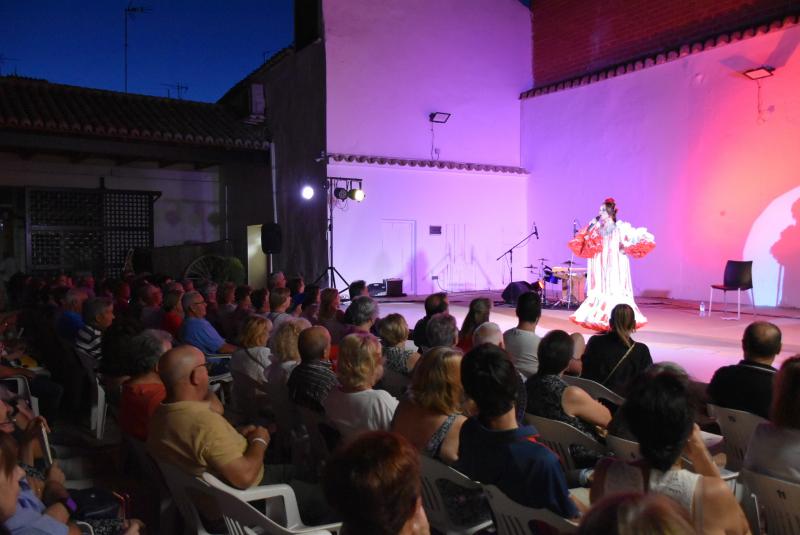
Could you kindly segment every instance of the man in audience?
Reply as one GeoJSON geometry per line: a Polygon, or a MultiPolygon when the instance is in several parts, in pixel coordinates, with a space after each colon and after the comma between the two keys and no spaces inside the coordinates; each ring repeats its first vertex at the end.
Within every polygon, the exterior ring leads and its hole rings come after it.
{"type": "Polygon", "coordinates": [[[515,414],[517,398],[517,372],[505,352],[497,346],[485,344],[472,349],[463,359],[461,365],[461,378],[465,392],[478,406],[478,415],[465,421],[460,432],[458,459],[455,467],[473,480],[498,486],[512,501],[534,508],[546,508],[564,517],[573,518],[578,516],[576,505],[570,498],[565,477],[557,456],[547,448],[537,442],[537,430],[531,426],[519,427],[515,414]]]}
{"type": "Polygon", "coordinates": [[[413,340],[420,353],[424,352],[427,348],[432,347],[428,342],[426,332],[427,324],[433,315],[441,313],[447,312],[449,307],[447,294],[444,292],[439,292],[428,296],[425,301],[425,316],[416,323],[413,332],[413,340]]]}
{"type": "Polygon", "coordinates": [[[87,295],[82,289],[76,288],[72,288],[67,291],[62,307],[62,311],[59,317],[56,328],[58,336],[71,343],[74,341],[78,332],[84,325],[82,314],[83,306],[87,299],[87,295]]]}
{"type": "Polygon", "coordinates": [[[100,297],[96,297],[87,301],[84,306],[84,312],[83,317],[85,324],[77,333],[76,338],[75,347],[77,351],[98,361],[102,358],[101,338],[103,333],[112,323],[114,319],[113,303],[110,298],[100,297]]]}
{"type": "Polygon", "coordinates": [[[485,343],[489,343],[504,349],[503,333],[499,325],[493,322],[484,322],[477,327],[473,332],[473,348],[485,343]]]}
{"type": "Polygon", "coordinates": [[[251,286],[243,285],[237,287],[234,294],[235,298],[236,306],[235,310],[224,318],[223,323],[224,334],[228,339],[239,343],[239,336],[241,327],[247,319],[253,312],[251,297],[252,290],[251,286]]]}
{"type": "Polygon", "coordinates": [[[458,342],[458,329],[455,318],[447,312],[434,314],[429,320],[426,326],[426,337],[428,344],[428,348],[444,346],[445,347],[455,347],[458,342]]]}
{"type": "Polygon", "coordinates": [[[159,328],[163,320],[164,312],[162,309],[163,299],[163,293],[160,287],[152,284],[148,284],[141,290],[144,294],[140,320],[145,328],[159,328]]]}
{"type": "Polygon", "coordinates": [[[238,349],[237,346],[227,343],[219,334],[209,321],[205,319],[206,313],[206,302],[201,294],[196,291],[185,292],[182,298],[182,305],[186,316],[182,326],[180,339],[185,343],[190,344],[207,354],[218,353],[226,354],[231,353],[238,349]]]}
{"type": "Polygon", "coordinates": [[[253,314],[263,317],[267,319],[270,311],[269,306],[269,291],[265,288],[254,290],[250,296],[253,314]]]}
{"type": "Polygon", "coordinates": [[[321,326],[314,326],[304,330],[299,334],[298,345],[301,361],[292,371],[287,384],[290,398],[296,404],[310,409],[320,413],[324,413],[323,402],[333,387],[338,383],[329,360],[331,344],[331,338],[326,328],[321,326]]]}
{"type": "Polygon", "coordinates": [[[504,333],[505,348],[511,356],[516,367],[526,378],[535,374],[538,368],[537,350],[541,339],[535,332],[536,327],[541,316],[541,297],[536,292],[527,292],[520,295],[516,307],[516,315],[518,319],[517,327],[510,329],[504,333]]]}
{"type": "Polygon", "coordinates": [[[356,280],[350,284],[348,289],[349,295],[351,301],[357,297],[364,296],[369,296],[368,288],[366,282],[363,280],[356,280]]]}
{"type": "Polygon", "coordinates": [[[293,316],[287,313],[287,311],[291,303],[290,293],[288,289],[284,287],[276,287],[269,292],[269,303],[270,311],[266,316],[273,324],[272,333],[277,332],[278,327],[284,322],[293,319],[293,316]]]}
{"type": "Polygon", "coordinates": [[[707,389],[707,393],[711,402],[723,407],[749,412],[765,418],[769,418],[769,411],[772,399],[773,380],[777,370],[772,365],[776,356],[780,353],[782,346],[780,329],[772,323],[758,321],[750,324],[745,330],[742,341],[744,357],[738,364],[722,367],[716,371],[707,389]]]}
{"type": "Polygon", "coordinates": [[[346,334],[351,334],[357,332],[362,332],[369,333],[373,327],[377,322],[379,313],[377,302],[369,296],[356,296],[348,307],[345,313],[345,319],[349,326],[346,334]]]}
{"type": "Polygon", "coordinates": [[[272,292],[273,289],[280,288],[286,288],[287,283],[287,279],[282,271],[272,273],[268,278],[267,285],[269,291],[272,292]]]}

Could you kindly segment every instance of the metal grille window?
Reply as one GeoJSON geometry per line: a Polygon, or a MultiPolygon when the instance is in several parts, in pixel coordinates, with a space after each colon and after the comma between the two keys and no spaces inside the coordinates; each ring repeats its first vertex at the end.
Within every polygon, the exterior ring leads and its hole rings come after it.
{"type": "Polygon", "coordinates": [[[26,242],[29,273],[41,276],[52,275],[59,272],[90,271],[97,275],[120,276],[129,249],[137,247],[152,247],[154,238],[153,217],[153,203],[160,196],[160,192],[144,191],[129,191],[98,189],[59,189],[27,188],[26,193],[26,242]]]}

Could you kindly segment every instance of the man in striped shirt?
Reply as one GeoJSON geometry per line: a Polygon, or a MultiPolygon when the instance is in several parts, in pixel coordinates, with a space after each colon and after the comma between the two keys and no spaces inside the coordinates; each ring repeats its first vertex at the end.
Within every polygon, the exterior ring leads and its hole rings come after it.
{"type": "Polygon", "coordinates": [[[76,350],[99,361],[102,357],[101,342],[102,333],[110,326],[114,319],[113,307],[113,303],[111,299],[104,297],[97,297],[87,301],[84,306],[83,313],[85,325],[78,331],[75,344],[76,350]]]}

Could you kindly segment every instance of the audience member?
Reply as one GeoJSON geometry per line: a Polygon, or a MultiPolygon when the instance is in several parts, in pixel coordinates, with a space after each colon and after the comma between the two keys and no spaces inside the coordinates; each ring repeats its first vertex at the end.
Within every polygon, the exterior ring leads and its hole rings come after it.
{"type": "Polygon", "coordinates": [[[465,393],[477,404],[478,414],[464,421],[459,438],[458,460],[455,467],[473,480],[498,486],[509,498],[528,507],[549,509],[562,516],[573,518],[578,516],[576,505],[570,498],[564,474],[557,456],[547,448],[537,442],[537,431],[532,426],[518,427],[515,406],[517,395],[517,371],[503,349],[490,344],[485,344],[472,349],[461,361],[461,378],[465,393]]]}
{"type": "Polygon", "coordinates": [[[177,340],[184,318],[184,314],[181,302],[184,291],[169,290],[163,299],[162,309],[164,313],[162,318],[161,329],[170,333],[177,340]]]}
{"type": "Polygon", "coordinates": [[[527,292],[519,295],[516,307],[516,315],[518,319],[517,327],[507,330],[504,334],[505,347],[517,369],[527,378],[535,374],[538,368],[537,350],[541,339],[535,332],[536,327],[541,316],[541,308],[540,295],[534,292],[527,292]]]}
{"type": "MultiPolygon", "coordinates": [[[[595,427],[606,428],[611,420],[611,415],[608,409],[579,387],[567,385],[561,377],[573,355],[574,343],[569,334],[561,330],[552,330],[542,338],[537,350],[538,362],[538,371],[526,381],[527,393],[527,412],[534,415],[566,423],[596,439],[601,439],[595,427]]],[[[583,468],[592,468],[600,457],[594,452],[578,445],[570,445],[570,452],[578,467],[583,468]]]]}
{"type": "Polygon", "coordinates": [[[427,323],[426,328],[426,338],[430,348],[442,346],[447,347],[456,347],[458,342],[458,330],[455,318],[447,312],[433,315],[427,323]]]}
{"type": "Polygon", "coordinates": [[[298,347],[298,341],[300,333],[311,326],[308,321],[300,318],[295,318],[284,322],[277,328],[272,336],[272,352],[269,358],[271,363],[265,373],[267,382],[285,384],[294,368],[300,361],[300,355],[298,347]]]}
{"type": "Polygon", "coordinates": [[[273,273],[269,275],[267,283],[267,287],[270,293],[271,293],[273,289],[280,288],[286,288],[287,280],[283,272],[279,271],[273,273]]]}
{"type": "Polygon", "coordinates": [[[461,428],[466,418],[463,414],[463,390],[460,377],[460,370],[462,355],[460,351],[445,347],[439,347],[429,350],[414,371],[408,398],[400,401],[392,423],[392,431],[404,436],[423,454],[452,465],[458,458],[458,440],[461,428]]]}
{"type": "Polygon", "coordinates": [[[250,413],[249,404],[253,403],[251,397],[254,393],[252,388],[248,385],[243,385],[237,378],[238,373],[244,375],[259,384],[266,381],[266,372],[270,364],[271,351],[266,346],[271,330],[271,322],[260,316],[252,315],[245,321],[240,342],[242,347],[232,354],[230,367],[233,377],[232,402],[235,409],[243,413],[250,413]]]}
{"type": "Polygon", "coordinates": [[[410,375],[420,357],[419,353],[412,349],[405,348],[409,333],[408,326],[405,319],[401,314],[395,313],[388,315],[379,322],[378,329],[382,345],[382,352],[384,360],[384,366],[388,369],[406,376],[410,375]]]}
{"type": "Polygon", "coordinates": [[[82,314],[83,306],[87,299],[86,293],[82,289],[74,288],[70,288],[66,293],[61,313],[59,317],[56,329],[58,336],[70,344],[74,343],[76,337],[78,332],[84,325],[82,314]]]}
{"type": "Polygon", "coordinates": [[[338,345],[340,340],[345,334],[347,328],[344,322],[344,314],[340,309],[340,296],[338,291],[334,288],[326,288],[321,291],[318,318],[316,324],[323,326],[327,329],[331,337],[331,344],[338,345]]]}
{"type": "Polygon", "coordinates": [[[364,280],[356,280],[351,283],[348,288],[348,292],[350,300],[352,301],[358,297],[364,296],[369,297],[368,287],[364,280]]]}
{"type": "Polygon", "coordinates": [[[430,528],[422,505],[420,479],[420,467],[418,454],[406,440],[396,434],[383,432],[371,432],[365,434],[335,455],[327,465],[323,483],[326,497],[343,519],[342,533],[351,534],[388,535],[430,535],[430,528]]]}
{"type": "Polygon", "coordinates": [[[784,362],[776,376],[769,422],[759,424],[750,440],[744,463],[744,468],[779,479],[800,484],[800,355],[795,355],[784,362]]]}
{"type": "Polygon", "coordinates": [[[470,302],[469,309],[463,323],[459,336],[458,346],[462,351],[467,352],[473,347],[473,341],[472,336],[475,329],[480,325],[489,321],[492,304],[491,300],[484,297],[474,299],[470,302]]]}
{"type": "Polygon", "coordinates": [[[123,383],[120,403],[119,422],[120,429],[125,433],[141,441],[146,441],[148,424],[153,414],[166,395],[166,391],[157,371],[157,365],[161,356],[172,348],[171,335],[165,331],[148,329],[138,335],[131,338],[126,350],[129,355],[129,371],[132,377],[127,382],[123,383]]]}
{"type": "Polygon", "coordinates": [[[126,350],[130,342],[131,338],[139,334],[144,330],[138,319],[126,315],[115,319],[111,325],[106,329],[102,336],[101,343],[103,358],[100,362],[99,370],[104,376],[119,377],[130,376],[130,370],[129,354],[126,350]]]}
{"type": "Polygon", "coordinates": [[[164,312],[162,308],[163,300],[163,293],[160,287],[152,284],[147,284],[143,289],[144,294],[143,305],[140,318],[145,328],[159,328],[163,320],[164,312]]]}
{"type": "Polygon", "coordinates": [[[631,462],[609,458],[602,459],[595,469],[591,497],[593,503],[605,496],[621,492],[651,492],[664,494],[675,500],[690,512],[696,529],[703,533],[737,534],[749,532],[747,521],[730,488],[719,476],[719,471],[704,444],[699,427],[693,423],[693,413],[686,381],[670,372],[664,372],[654,375],[646,374],[637,379],[632,385],[623,407],[627,424],[638,441],[642,460],[631,462]],[[680,457],[682,453],[693,463],[695,473],[681,468],[680,457]]]}
{"type": "MultiPolygon", "coordinates": [[[[218,286],[215,282],[208,281],[201,285],[198,290],[206,302],[206,319],[213,325],[219,324],[220,318],[219,305],[217,299],[218,286]]],[[[184,288],[186,288],[186,281],[184,281],[184,288]]],[[[185,290],[185,292],[193,291],[195,290],[185,290]]],[[[187,282],[191,283],[193,281],[190,280],[187,282]]],[[[184,308],[184,315],[186,312],[184,308]]]]}
{"type": "Polygon", "coordinates": [[[289,290],[285,288],[276,287],[270,291],[269,298],[269,305],[270,311],[267,315],[267,319],[271,321],[273,325],[273,332],[277,331],[281,323],[292,319],[294,317],[286,312],[291,302],[289,290]]]}
{"type": "Polygon", "coordinates": [[[295,404],[305,407],[319,413],[324,413],[323,404],[330,391],[338,384],[329,359],[331,344],[331,336],[323,326],[314,326],[301,331],[298,341],[298,345],[301,361],[291,372],[287,385],[290,398],[295,404]]]}
{"type": "Polygon", "coordinates": [[[303,299],[301,303],[301,316],[313,324],[317,321],[319,312],[321,293],[320,286],[311,284],[305,287],[305,291],[303,295],[303,299]]]}
{"type": "Polygon", "coordinates": [[[425,316],[416,323],[413,332],[413,340],[420,353],[433,346],[427,341],[427,325],[430,320],[435,314],[444,313],[448,312],[448,298],[446,292],[440,292],[429,295],[426,299],[424,304],[425,312],[425,316]]]}
{"type": "Polygon", "coordinates": [[[101,342],[102,333],[110,327],[114,319],[113,303],[110,299],[103,297],[97,297],[92,299],[87,300],[84,305],[83,314],[84,326],[80,328],[76,335],[75,347],[77,351],[84,355],[92,358],[98,361],[103,358],[101,342]]]}
{"type": "Polygon", "coordinates": [[[368,296],[357,296],[352,300],[345,313],[346,322],[350,325],[347,335],[356,332],[362,332],[369,333],[378,320],[379,311],[377,302],[372,298],[368,296]]]}
{"type": "Polygon", "coordinates": [[[708,386],[707,393],[712,403],[728,408],[749,412],[768,419],[772,401],[773,381],[777,370],[772,365],[782,346],[780,329],[772,323],[759,321],[751,323],[745,330],[742,341],[744,357],[738,364],[722,367],[715,372],[708,386]]]}
{"type": "Polygon", "coordinates": [[[223,323],[223,331],[226,338],[239,344],[240,331],[244,323],[253,312],[251,298],[252,288],[246,285],[236,287],[234,295],[235,297],[236,309],[225,317],[223,323]]]}
{"type": "Polygon", "coordinates": [[[130,306],[131,290],[130,285],[125,281],[118,281],[114,286],[113,290],[114,294],[114,312],[116,317],[121,317],[127,313],[130,306]]]}
{"type": "Polygon", "coordinates": [[[349,441],[361,432],[372,430],[388,430],[394,413],[399,401],[385,391],[372,388],[382,376],[383,370],[380,341],[371,334],[362,332],[348,335],[343,338],[340,345],[337,373],[340,386],[331,390],[323,403],[327,419],[341,435],[344,441],[349,441]]]}
{"type": "Polygon", "coordinates": [[[609,319],[610,332],[592,336],[588,342],[583,356],[582,371],[582,377],[586,378],[601,384],[623,397],[627,394],[629,383],[653,363],[648,347],[643,343],[632,340],[631,336],[636,328],[636,323],[634,311],[629,305],[619,304],[612,309],[609,319]]]}
{"type": "Polygon", "coordinates": [[[82,289],[87,295],[87,299],[92,299],[96,297],[95,290],[95,280],[94,276],[90,273],[84,273],[79,276],[77,281],[76,288],[82,289]]]}
{"type": "Polygon", "coordinates": [[[594,505],[582,519],[578,532],[579,535],[695,535],[700,533],[694,527],[688,511],[674,500],[660,494],[621,493],[604,498],[594,505]]]}
{"type": "Polygon", "coordinates": [[[227,343],[205,317],[206,313],[206,303],[201,294],[195,291],[185,292],[182,301],[182,305],[186,316],[182,326],[180,339],[185,343],[193,345],[206,354],[212,354],[219,353],[223,354],[232,353],[237,350],[237,346],[227,343]]]}
{"type": "Polygon", "coordinates": [[[583,335],[577,332],[569,334],[573,340],[574,344],[574,349],[572,357],[565,373],[567,375],[576,376],[580,376],[582,371],[583,365],[582,361],[586,346],[586,342],[583,335]]]}
{"type": "Polygon", "coordinates": [[[300,307],[304,299],[305,287],[305,283],[302,276],[297,276],[287,280],[287,288],[290,292],[290,305],[287,311],[289,313],[296,316],[300,314],[300,307]]]}
{"type": "Polygon", "coordinates": [[[478,325],[474,330],[472,334],[472,338],[473,348],[488,342],[501,348],[504,348],[503,332],[497,323],[487,321],[478,325]]]}
{"type": "Polygon", "coordinates": [[[265,288],[254,290],[250,297],[254,315],[255,314],[264,317],[266,320],[269,313],[269,291],[265,288]]]}
{"type": "Polygon", "coordinates": [[[236,308],[235,296],[236,284],[227,280],[222,286],[217,295],[218,301],[218,322],[223,323],[226,319],[227,315],[232,313],[236,308]]]}

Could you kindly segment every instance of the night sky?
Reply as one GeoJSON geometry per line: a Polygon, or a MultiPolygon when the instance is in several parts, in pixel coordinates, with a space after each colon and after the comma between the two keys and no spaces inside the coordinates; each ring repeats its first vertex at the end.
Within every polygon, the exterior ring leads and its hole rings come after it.
{"type": "MultiPolygon", "coordinates": [[[[131,5],[149,7],[150,13],[136,15],[128,24],[129,39],[128,92],[162,96],[177,96],[176,90],[162,84],[189,86],[182,97],[188,100],[215,101],[237,82],[261,64],[265,54],[270,55],[291,44],[293,37],[292,0],[132,0],[131,5]]],[[[124,87],[124,10],[130,0],[0,0],[0,73],[47,79],[52,82],[121,91],[124,87]]]]}

